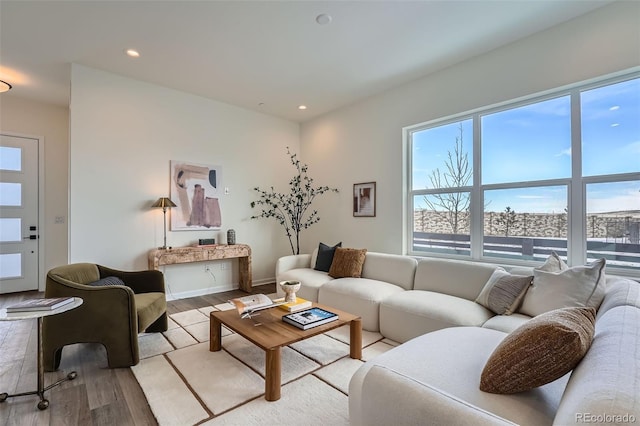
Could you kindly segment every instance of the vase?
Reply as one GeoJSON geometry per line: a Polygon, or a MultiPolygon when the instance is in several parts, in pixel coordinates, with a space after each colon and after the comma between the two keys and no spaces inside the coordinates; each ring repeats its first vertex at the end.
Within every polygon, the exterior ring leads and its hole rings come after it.
{"type": "Polygon", "coordinates": [[[227,232],[227,243],[228,245],[232,245],[236,244],[236,235],[235,230],[231,229],[230,228],[227,232]]]}
{"type": "Polygon", "coordinates": [[[285,303],[295,303],[297,299],[296,298],[296,292],[300,289],[301,285],[300,281],[281,281],[279,284],[285,294],[285,303]]]}

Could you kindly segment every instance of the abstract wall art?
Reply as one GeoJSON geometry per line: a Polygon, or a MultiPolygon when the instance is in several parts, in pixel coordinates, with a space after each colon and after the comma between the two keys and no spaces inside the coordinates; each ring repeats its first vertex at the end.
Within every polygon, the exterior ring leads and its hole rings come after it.
{"type": "Polygon", "coordinates": [[[222,226],[222,220],[220,200],[223,193],[222,180],[222,170],[220,166],[205,165],[189,162],[172,160],[170,164],[171,170],[171,199],[178,206],[171,211],[171,231],[188,230],[217,230],[222,226]]]}

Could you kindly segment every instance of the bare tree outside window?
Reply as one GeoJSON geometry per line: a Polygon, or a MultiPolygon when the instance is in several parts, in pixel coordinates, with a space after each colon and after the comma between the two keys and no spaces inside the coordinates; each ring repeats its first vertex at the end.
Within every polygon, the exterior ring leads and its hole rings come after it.
{"type": "Polygon", "coordinates": [[[515,210],[513,210],[508,205],[503,213],[502,211],[496,221],[497,224],[501,225],[502,229],[504,232],[505,237],[508,237],[510,230],[512,230],[518,220],[515,210]]]}
{"type": "MultiPolygon", "coordinates": [[[[459,136],[456,136],[456,141],[453,153],[448,150],[448,156],[444,166],[446,170],[442,171],[437,167],[429,176],[429,178],[432,188],[460,188],[468,186],[472,178],[472,168],[469,162],[468,155],[464,150],[463,130],[462,123],[459,126],[459,136]]],[[[463,229],[468,229],[468,223],[470,200],[470,196],[469,192],[449,192],[447,193],[437,193],[423,198],[427,206],[433,211],[441,211],[445,216],[446,220],[450,226],[452,233],[456,234],[463,229]]]]}

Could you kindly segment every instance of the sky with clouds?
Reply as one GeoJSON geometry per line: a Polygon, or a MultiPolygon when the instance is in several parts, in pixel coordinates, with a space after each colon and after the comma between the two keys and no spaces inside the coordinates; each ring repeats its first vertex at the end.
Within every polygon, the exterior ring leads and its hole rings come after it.
{"type": "MultiPolygon", "coordinates": [[[[483,184],[496,184],[570,178],[573,154],[571,147],[571,113],[570,96],[568,95],[481,116],[482,155],[481,164],[483,184]]],[[[587,184],[587,211],[591,213],[624,210],[640,210],[640,78],[582,92],[580,97],[581,115],[581,143],[583,175],[588,177],[613,174],[637,174],[638,178],[624,182],[587,184]]],[[[456,140],[462,140],[462,151],[468,156],[469,164],[473,166],[472,151],[473,140],[472,119],[467,119],[413,133],[413,189],[433,188],[429,178],[436,169],[445,174],[448,155],[455,161],[456,140]]],[[[532,188],[492,190],[485,192],[485,203],[490,211],[502,211],[508,206],[519,212],[561,212],[566,208],[568,196],[566,186],[544,186],[532,188]]]]}

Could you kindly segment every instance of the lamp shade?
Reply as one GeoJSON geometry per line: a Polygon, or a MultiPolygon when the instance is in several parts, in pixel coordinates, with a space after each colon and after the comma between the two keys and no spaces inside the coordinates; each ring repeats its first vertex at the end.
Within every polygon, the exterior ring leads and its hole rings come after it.
{"type": "Polygon", "coordinates": [[[12,88],[11,84],[8,83],[2,80],[0,80],[0,93],[6,92],[8,91],[12,88]]]}
{"type": "Polygon", "coordinates": [[[159,207],[163,208],[167,208],[176,207],[176,204],[173,202],[167,197],[161,197],[150,207],[157,208],[159,207]]]}

